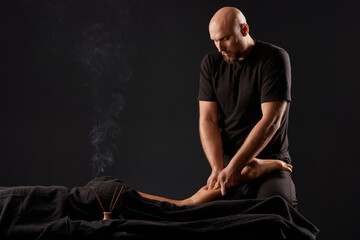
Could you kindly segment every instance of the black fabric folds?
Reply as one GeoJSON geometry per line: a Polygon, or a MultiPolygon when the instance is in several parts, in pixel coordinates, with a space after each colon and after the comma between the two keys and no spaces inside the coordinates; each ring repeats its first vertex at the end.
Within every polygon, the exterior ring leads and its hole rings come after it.
{"type": "Polygon", "coordinates": [[[193,206],[177,206],[167,202],[163,202],[142,198],[135,190],[113,177],[103,177],[90,181],[87,185],[69,189],[62,186],[38,186],[0,187],[0,239],[132,239],[247,239],[251,240],[262,239],[289,239],[296,240],[315,239],[318,232],[317,228],[281,197],[272,197],[267,199],[249,200],[220,200],[193,206]],[[95,188],[106,210],[108,210],[115,188],[120,189],[123,185],[124,189],[113,211],[112,220],[102,220],[103,212],[91,188],[95,188]]]}

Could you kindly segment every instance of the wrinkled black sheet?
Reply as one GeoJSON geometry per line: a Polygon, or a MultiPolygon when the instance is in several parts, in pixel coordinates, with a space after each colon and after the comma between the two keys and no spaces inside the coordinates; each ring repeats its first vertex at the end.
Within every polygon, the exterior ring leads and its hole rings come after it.
{"type": "Polygon", "coordinates": [[[177,206],[173,204],[143,198],[133,189],[117,179],[110,177],[103,177],[90,181],[87,185],[70,189],[62,186],[48,186],[0,187],[0,239],[140,239],[279,239],[315,239],[318,233],[318,229],[291,206],[282,197],[275,197],[259,200],[221,200],[194,206],[177,206]],[[113,212],[113,220],[102,220],[102,211],[90,186],[95,187],[106,210],[109,206],[112,196],[116,186],[124,186],[124,190],[113,212]]]}

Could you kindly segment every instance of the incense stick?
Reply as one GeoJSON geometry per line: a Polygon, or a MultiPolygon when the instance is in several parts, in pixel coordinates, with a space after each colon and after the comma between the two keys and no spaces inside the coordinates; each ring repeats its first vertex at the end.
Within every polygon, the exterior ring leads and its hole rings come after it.
{"type": "Polygon", "coordinates": [[[122,186],[121,190],[120,190],[114,203],[110,210],[112,212],[121,194],[123,190],[124,186],[122,186]]]}
{"type": "Polygon", "coordinates": [[[112,197],[111,204],[110,202],[109,210],[110,210],[113,203],[114,198],[116,194],[117,190],[118,187],[117,186],[112,197]]]}
{"type": "Polygon", "coordinates": [[[103,211],[104,213],[105,211],[105,210],[97,194],[95,189],[92,187],[91,187],[100,205],[103,211]]]}

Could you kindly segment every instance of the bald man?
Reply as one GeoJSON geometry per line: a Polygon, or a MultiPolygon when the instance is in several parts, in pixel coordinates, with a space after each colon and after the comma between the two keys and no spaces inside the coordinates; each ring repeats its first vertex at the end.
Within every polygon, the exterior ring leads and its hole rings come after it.
{"type": "Polygon", "coordinates": [[[291,75],[289,56],[285,50],[272,44],[253,39],[249,33],[249,27],[243,14],[239,9],[231,7],[224,7],[216,12],[209,23],[209,31],[211,40],[215,43],[217,50],[209,53],[204,57],[201,63],[199,93],[198,97],[200,114],[199,121],[199,129],[202,146],[212,170],[207,182],[209,189],[221,189],[221,194],[230,198],[264,198],[276,195],[282,196],[291,204],[296,207],[297,203],[294,184],[291,178],[290,172],[276,171],[266,174],[247,184],[240,185],[239,179],[244,172],[244,167],[255,157],[262,159],[279,159],[287,163],[291,162],[288,147],[288,119],[291,97],[290,93],[291,75]]]}

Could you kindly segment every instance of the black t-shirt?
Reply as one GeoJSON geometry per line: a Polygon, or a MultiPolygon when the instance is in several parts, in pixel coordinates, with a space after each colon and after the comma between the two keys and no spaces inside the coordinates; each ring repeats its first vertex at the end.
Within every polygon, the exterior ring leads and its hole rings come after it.
{"type": "MultiPolygon", "coordinates": [[[[219,105],[219,126],[222,138],[224,154],[230,157],[234,155],[243,143],[251,130],[262,117],[261,104],[265,102],[285,100],[291,102],[291,95],[290,91],[291,83],[291,70],[289,56],[285,50],[274,45],[257,40],[254,47],[246,58],[239,62],[237,61],[232,64],[226,62],[220,52],[215,51],[208,53],[202,60],[200,71],[200,80],[198,101],[216,101],[219,105]]],[[[289,103],[288,103],[279,129],[268,144],[257,157],[262,158],[277,158],[289,162],[291,161],[288,151],[288,139],[287,135],[288,129],[289,103]]]]}

